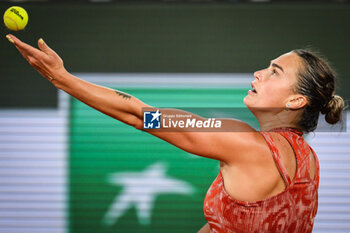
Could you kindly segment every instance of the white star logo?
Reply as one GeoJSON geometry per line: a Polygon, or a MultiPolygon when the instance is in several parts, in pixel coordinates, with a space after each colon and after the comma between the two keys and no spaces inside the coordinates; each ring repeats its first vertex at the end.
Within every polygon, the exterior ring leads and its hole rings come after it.
{"type": "Polygon", "coordinates": [[[146,170],[139,172],[123,172],[110,174],[108,177],[109,182],[115,185],[123,185],[123,190],[120,195],[116,197],[114,201],[105,215],[103,221],[107,225],[114,225],[122,215],[130,208],[134,206],[136,208],[139,224],[145,225],[150,224],[152,208],[157,195],[169,193],[175,193],[189,195],[194,193],[194,188],[186,182],[166,176],[165,172],[166,170],[164,164],[160,163],[155,163],[147,168],[146,170]]]}
{"type": "Polygon", "coordinates": [[[158,122],[159,120],[159,116],[162,114],[158,112],[160,111],[158,110],[157,109],[156,113],[151,113],[151,114],[153,117],[151,121],[152,123],[156,118],[158,122]]]}

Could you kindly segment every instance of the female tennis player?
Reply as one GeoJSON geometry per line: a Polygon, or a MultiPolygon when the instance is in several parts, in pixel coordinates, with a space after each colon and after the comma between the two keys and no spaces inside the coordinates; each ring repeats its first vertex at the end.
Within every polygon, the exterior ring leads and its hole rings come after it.
{"type": "MultiPolygon", "coordinates": [[[[344,104],[343,99],[335,94],[335,75],[327,63],[316,55],[306,50],[293,50],[271,61],[267,68],[254,73],[252,88],[244,99],[244,103],[256,117],[260,126],[260,132],[245,123],[234,119],[221,119],[228,132],[196,132],[182,131],[170,132],[153,130],[148,132],[190,153],[220,161],[220,171],[207,193],[204,203],[204,213],[208,223],[198,232],[227,233],[296,233],[308,233],[312,231],[318,204],[319,164],[316,154],[304,140],[301,134],[313,131],[316,127],[319,113],[325,114],[326,122],[333,124],[339,121],[344,104]]],[[[28,62],[55,86],[101,112],[143,131],[142,108],[152,107],[125,93],[89,83],[74,76],[67,72],[60,57],[41,39],[38,42],[39,50],[23,42],[12,35],[7,35],[8,40],[14,44],[28,62]]],[[[169,111],[181,112],[181,110],[162,109],[162,113],[169,111]]]]}

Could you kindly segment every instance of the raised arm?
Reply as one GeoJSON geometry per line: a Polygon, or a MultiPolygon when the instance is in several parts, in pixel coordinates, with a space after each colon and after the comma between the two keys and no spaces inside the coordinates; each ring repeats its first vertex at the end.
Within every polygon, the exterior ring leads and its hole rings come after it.
{"type": "MultiPolygon", "coordinates": [[[[38,42],[39,50],[21,41],[12,35],[7,35],[8,40],[14,44],[22,55],[33,67],[58,88],[61,89],[79,100],[101,112],[138,129],[143,130],[142,108],[151,108],[138,99],[125,93],[93,84],[78,78],[67,72],[64,67],[62,59],[41,39],[38,42]]],[[[148,132],[184,150],[194,154],[215,159],[226,162],[233,162],[246,158],[243,152],[252,148],[252,141],[256,141],[259,136],[251,127],[242,122],[234,120],[222,120],[226,133],[214,132],[190,132],[185,130],[176,132],[169,132],[152,130],[148,132]],[[232,156],[232,154],[237,154],[237,156],[232,156]]],[[[170,112],[185,113],[180,110],[168,109],[162,109],[162,113],[170,112]]],[[[201,117],[193,115],[193,117],[199,118],[201,117]]]]}
{"type": "Polygon", "coordinates": [[[78,78],[69,73],[65,68],[62,60],[55,51],[48,47],[46,43],[40,38],[38,42],[39,50],[21,41],[13,35],[8,35],[7,37],[16,47],[23,56],[29,63],[32,66],[47,79],[54,84],[57,88],[61,89],[77,99],[99,111],[116,119],[130,125],[134,125],[138,118],[142,117],[141,109],[148,106],[137,99],[125,93],[108,88],[93,84],[78,78]]]}

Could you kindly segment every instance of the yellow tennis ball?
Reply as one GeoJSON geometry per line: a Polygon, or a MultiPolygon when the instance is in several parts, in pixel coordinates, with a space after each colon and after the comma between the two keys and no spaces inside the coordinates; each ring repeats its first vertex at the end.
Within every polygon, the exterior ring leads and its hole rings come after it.
{"type": "Polygon", "coordinates": [[[25,9],[21,7],[17,6],[12,6],[6,10],[3,17],[4,21],[5,24],[7,28],[14,31],[18,31],[24,29],[26,26],[28,22],[28,15],[25,9]]]}

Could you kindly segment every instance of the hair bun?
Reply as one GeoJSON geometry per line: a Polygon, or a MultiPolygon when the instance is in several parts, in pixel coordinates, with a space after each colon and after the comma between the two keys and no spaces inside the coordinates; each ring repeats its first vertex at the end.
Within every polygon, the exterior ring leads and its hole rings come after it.
{"type": "Polygon", "coordinates": [[[326,105],[321,109],[321,113],[324,114],[325,114],[325,120],[330,124],[336,124],[341,118],[341,114],[344,108],[344,101],[341,96],[335,95],[334,95],[326,105]]]}

